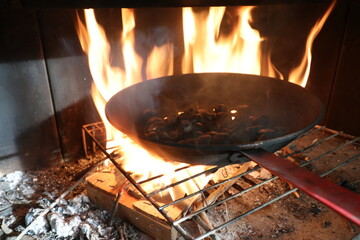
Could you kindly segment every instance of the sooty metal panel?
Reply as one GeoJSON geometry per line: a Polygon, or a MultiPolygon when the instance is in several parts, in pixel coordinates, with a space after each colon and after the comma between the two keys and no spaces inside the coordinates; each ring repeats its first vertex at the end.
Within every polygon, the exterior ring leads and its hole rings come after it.
{"type": "Polygon", "coordinates": [[[44,54],[51,87],[59,132],[61,145],[63,152],[64,160],[72,160],[77,159],[83,156],[81,141],[81,125],[100,120],[90,94],[92,80],[89,70],[86,56],[82,50],[76,33],[75,24],[76,17],[75,10],[63,9],[55,10],[48,9],[38,11],[38,17],[44,50],[44,54]]]}
{"type": "Polygon", "coordinates": [[[333,92],[329,107],[330,110],[327,116],[327,125],[332,128],[350,133],[354,135],[360,134],[360,69],[359,65],[360,47],[360,17],[359,13],[360,9],[360,5],[359,1],[352,1],[349,11],[348,21],[341,55],[340,54],[338,72],[336,76],[333,92]]]}
{"type": "Polygon", "coordinates": [[[18,10],[0,11],[0,124],[0,175],[10,171],[24,169],[31,169],[50,166],[60,162],[61,156],[56,126],[50,92],[39,36],[38,28],[35,15],[32,11],[18,10]]]}

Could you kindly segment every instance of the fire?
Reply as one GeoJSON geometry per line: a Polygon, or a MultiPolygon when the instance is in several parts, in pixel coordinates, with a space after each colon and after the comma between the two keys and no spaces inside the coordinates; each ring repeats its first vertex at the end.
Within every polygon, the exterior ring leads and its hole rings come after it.
{"type": "MultiPolygon", "coordinates": [[[[157,187],[162,186],[186,177],[173,171],[183,165],[166,162],[141,148],[120,132],[112,127],[107,120],[104,111],[106,102],[118,91],[133,84],[153,78],[174,74],[174,46],[170,43],[166,43],[160,46],[154,46],[146,59],[135,51],[135,31],[136,25],[133,9],[121,9],[123,28],[119,37],[119,43],[121,47],[124,66],[113,66],[110,57],[111,47],[104,30],[96,21],[94,10],[88,8],[85,12],[85,24],[78,15],[77,31],[82,48],[88,55],[90,70],[93,78],[92,95],[93,99],[105,125],[109,142],[107,147],[119,146],[123,157],[121,163],[126,171],[136,173],[137,180],[146,179],[153,176],[167,173],[159,182],[142,186],[145,190],[150,191],[157,187]],[[145,75],[141,70],[146,65],[145,75]]],[[[271,56],[269,52],[260,51],[266,39],[262,38],[260,32],[251,26],[253,6],[234,8],[231,24],[225,32],[222,28],[222,24],[227,15],[227,7],[211,7],[206,11],[195,11],[191,8],[182,8],[183,20],[184,51],[181,65],[183,73],[202,72],[233,72],[268,76],[284,79],[282,75],[271,62],[271,56]]],[[[310,69],[312,44],[335,5],[335,0],[325,13],[312,29],[307,40],[303,60],[289,75],[289,80],[304,87],[306,84],[310,69]]],[[[197,178],[192,182],[188,182],[179,185],[169,194],[175,199],[191,193],[205,186],[210,176],[202,179],[197,178]]],[[[197,166],[189,169],[185,175],[190,176],[196,172],[205,170],[205,166],[197,166]]]]}
{"type": "MultiPolygon", "coordinates": [[[[122,89],[138,82],[143,81],[140,70],[143,63],[142,58],[136,53],[135,49],[134,30],[135,26],[134,13],[132,9],[122,9],[122,14],[123,30],[120,39],[120,43],[122,47],[122,52],[125,60],[123,68],[112,66],[109,57],[111,49],[103,29],[96,21],[94,11],[88,8],[85,12],[85,17],[86,27],[82,22],[78,15],[78,34],[83,50],[88,54],[90,70],[93,78],[92,96],[99,113],[105,125],[108,142],[107,148],[119,146],[123,157],[121,163],[126,171],[136,173],[135,177],[137,181],[145,180],[156,175],[167,174],[160,178],[158,182],[152,180],[150,184],[143,184],[142,187],[145,191],[150,192],[156,189],[188,177],[205,169],[201,166],[196,166],[180,173],[174,173],[175,169],[185,165],[166,162],[148,152],[133,142],[125,135],[113,127],[107,120],[105,114],[105,106],[107,101],[116,93],[122,89]]],[[[173,58],[173,46],[169,44],[164,44],[163,46],[155,47],[150,54],[147,60],[148,69],[145,71],[150,78],[173,74],[173,68],[172,61],[168,60],[173,58]]],[[[204,187],[210,177],[203,179],[198,178],[176,186],[173,191],[169,192],[173,199],[177,199],[200,189],[204,187]]],[[[191,199],[182,204],[184,208],[189,206],[191,199]]]]}
{"type": "Polygon", "coordinates": [[[235,24],[232,34],[225,35],[220,33],[220,28],[226,9],[225,7],[211,7],[208,12],[201,11],[196,13],[190,8],[183,8],[183,22],[185,49],[183,64],[183,73],[194,72],[238,72],[260,75],[260,44],[262,40],[258,31],[251,28],[249,24],[251,20],[250,12],[255,7],[242,7],[238,8],[237,15],[238,20],[235,24]]]}
{"type": "Polygon", "coordinates": [[[208,12],[195,12],[190,8],[183,8],[183,19],[184,49],[185,49],[182,68],[183,73],[196,72],[229,72],[261,75],[282,78],[281,76],[269,60],[269,55],[263,54],[260,50],[264,40],[260,35],[259,31],[251,27],[252,18],[251,13],[255,7],[251,6],[246,6],[237,8],[234,18],[233,28],[230,34],[221,33],[221,24],[226,13],[226,7],[211,7],[208,12]],[[266,65],[262,66],[263,59],[265,59],[266,65]]]}
{"type": "MultiPolygon", "coordinates": [[[[270,52],[260,51],[265,40],[261,37],[259,31],[251,27],[252,19],[251,13],[255,6],[245,6],[243,7],[238,7],[234,19],[233,28],[231,34],[221,34],[221,22],[223,21],[226,11],[226,7],[211,7],[208,12],[201,11],[196,13],[190,8],[183,8],[183,24],[184,46],[184,54],[182,67],[183,73],[198,72],[231,72],[249,74],[260,75],[284,79],[283,75],[278,71],[271,61],[271,57],[270,52]]],[[[317,22],[311,30],[307,38],[304,55],[300,64],[291,71],[288,77],[289,81],[305,87],[310,73],[312,45],[317,35],[320,31],[335,6],[336,0],[334,0],[330,5],[323,16],[317,22]]]]}
{"type": "Polygon", "coordinates": [[[173,45],[172,45],[168,43],[160,47],[155,46],[151,52],[148,58],[148,64],[151,64],[147,67],[146,71],[147,79],[151,79],[163,76],[173,75],[173,63],[172,59],[174,58],[173,49],[173,45]],[[158,63],[160,62],[161,64],[158,63]]]}
{"type": "Polygon", "coordinates": [[[306,43],[306,49],[304,53],[304,55],[301,62],[298,67],[295,68],[289,75],[289,81],[297,84],[305,88],[310,72],[311,62],[312,56],[311,51],[312,53],[312,46],[315,39],[318,34],[335,6],[336,0],[334,0],[330,5],[324,15],[319,19],[311,30],[308,36],[306,43]]]}

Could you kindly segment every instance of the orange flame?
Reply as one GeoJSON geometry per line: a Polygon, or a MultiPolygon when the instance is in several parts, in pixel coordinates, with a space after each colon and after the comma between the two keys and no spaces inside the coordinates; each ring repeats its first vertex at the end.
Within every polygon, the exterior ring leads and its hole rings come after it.
{"type": "Polygon", "coordinates": [[[221,34],[221,23],[225,15],[226,7],[211,7],[208,12],[201,11],[196,13],[190,8],[183,8],[183,17],[184,53],[182,69],[183,73],[196,72],[230,72],[270,76],[283,78],[271,63],[269,55],[265,55],[260,51],[263,40],[258,30],[251,28],[250,23],[252,22],[251,11],[256,7],[250,6],[237,8],[236,14],[233,18],[235,22],[231,34],[221,34]],[[266,62],[267,64],[262,66],[261,62],[266,62]]]}
{"type": "MultiPolygon", "coordinates": [[[[78,34],[83,50],[88,54],[90,70],[93,78],[92,95],[97,108],[106,127],[109,143],[108,147],[120,146],[123,156],[121,165],[129,172],[135,172],[139,180],[162,174],[167,173],[159,182],[152,184],[146,184],[142,187],[147,191],[151,191],[155,188],[187,177],[182,173],[175,173],[174,170],[183,164],[171,164],[154,156],[134,143],[126,136],[112,127],[105,117],[105,104],[113,95],[122,89],[138,82],[157,77],[173,74],[174,48],[172,44],[168,43],[154,47],[145,61],[135,50],[135,18],[133,9],[122,9],[122,15],[123,29],[119,38],[119,43],[122,48],[124,66],[120,67],[111,66],[110,55],[111,47],[103,29],[96,21],[93,9],[84,10],[86,26],[78,16],[78,34]],[[147,66],[145,72],[147,76],[143,80],[141,70],[143,65],[147,66]]],[[[262,38],[259,31],[251,27],[252,18],[251,13],[255,7],[237,7],[235,15],[232,20],[231,31],[224,32],[221,28],[223,19],[226,15],[226,7],[212,7],[207,11],[194,11],[190,8],[182,8],[183,18],[184,52],[182,63],[182,73],[201,72],[234,72],[269,76],[283,79],[282,74],[272,65],[270,53],[261,52],[261,44],[267,40],[262,38]]],[[[335,5],[335,0],[324,15],[316,24],[311,31],[306,42],[306,49],[301,64],[289,75],[289,80],[305,87],[310,69],[312,44],[335,5]]],[[[177,186],[169,194],[175,199],[204,187],[211,176],[201,179],[197,177],[194,181],[184,183],[177,186]]],[[[202,171],[206,168],[200,165],[189,169],[185,175],[190,176],[197,172],[202,171]]],[[[184,204],[189,205],[191,200],[184,204]]]]}
{"type": "MultiPolygon", "coordinates": [[[[251,6],[246,6],[242,7],[238,7],[236,16],[232,16],[234,20],[232,34],[221,34],[220,27],[225,15],[226,7],[211,7],[208,12],[200,11],[195,12],[190,8],[183,8],[183,24],[184,46],[184,54],[182,68],[183,73],[196,72],[231,72],[260,75],[284,79],[283,75],[280,73],[272,63],[270,53],[261,52],[261,44],[266,40],[261,38],[258,30],[254,29],[250,25],[252,21],[251,12],[255,7],[251,6]]],[[[324,15],[319,19],[310,32],[307,38],[305,52],[300,64],[289,73],[289,81],[305,87],[309,76],[312,56],[311,57],[312,46],[315,39],[335,6],[336,0],[334,0],[330,5],[324,15]]]]}
{"type": "Polygon", "coordinates": [[[322,28],[333,9],[335,5],[336,1],[337,0],[334,0],[330,5],[323,16],[318,20],[311,30],[306,42],[306,46],[305,50],[304,55],[301,62],[298,67],[295,68],[289,75],[289,81],[297,84],[303,87],[305,87],[310,73],[311,62],[312,58],[312,46],[315,39],[318,34],[322,28]]]}
{"type": "Polygon", "coordinates": [[[185,50],[183,62],[183,73],[194,72],[238,72],[245,73],[260,74],[259,58],[260,58],[259,46],[262,40],[258,31],[251,28],[248,23],[251,19],[250,12],[254,7],[240,7],[238,11],[238,21],[232,34],[226,36],[220,33],[220,26],[225,13],[226,7],[211,7],[208,13],[203,11],[194,13],[191,8],[183,8],[183,29],[185,46],[185,50]]]}
{"type": "MultiPolygon", "coordinates": [[[[153,182],[141,185],[145,191],[150,192],[157,188],[185,178],[197,172],[203,171],[205,167],[199,166],[193,167],[180,173],[174,173],[174,170],[185,165],[166,162],[154,156],[133,142],[126,136],[119,131],[113,128],[106,118],[104,109],[107,101],[116,93],[122,89],[138,82],[143,81],[140,70],[143,63],[142,58],[135,52],[135,41],[134,33],[135,23],[133,10],[129,9],[122,9],[122,13],[123,29],[120,41],[124,58],[124,69],[112,66],[109,57],[111,49],[103,29],[96,21],[94,11],[88,8],[85,12],[86,28],[78,16],[78,34],[83,50],[88,54],[90,70],[93,78],[94,83],[92,87],[92,96],[101,117],[105,125],[108,142],[107,148],[119,146],[123,157],[121,163],[126,171],[136,173],[136,180],[141,181],[157,175],[166,174],[157,182],[153,182]]],[[[147,75],[152,78],[172,74],[173,64],[168,60],[173,58],[173,47],[169,44],[165,44],[159,47],[155,47],[150,54],[147,60],[148,69],[146,71],[147,75]]],[[[204,187],[210,177],[203,179],[197,178],[192,181],[188,181],[175,187],[169,194],[175,199],[183,197],[185,193],[189,194],[204,187]]],[[[189,206],[192,200],[187,200],[181,205],[185,208],[189,206]]]]}

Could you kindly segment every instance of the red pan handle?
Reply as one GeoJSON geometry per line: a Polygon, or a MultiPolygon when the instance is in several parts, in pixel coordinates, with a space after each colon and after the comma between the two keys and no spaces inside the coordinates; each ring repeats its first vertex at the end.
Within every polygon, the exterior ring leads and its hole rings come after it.
{"type": "Polygon", "coordinates": [[[243,151],[242,154],[266,169],[283,180],[292,184],[301,190],[333,209],[355,223],[360,225],[360,195],[359,195],[348,190],[309,171],[289,161],[275,155],[262,149],[257,149],[255,150],[243,151]]]}

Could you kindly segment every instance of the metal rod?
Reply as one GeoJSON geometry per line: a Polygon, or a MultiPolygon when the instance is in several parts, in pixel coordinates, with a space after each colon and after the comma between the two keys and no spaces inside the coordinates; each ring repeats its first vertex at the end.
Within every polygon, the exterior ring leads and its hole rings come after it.
{"type": "Polygon", "coordinates": [[[316,125],[314,128],[315,129],[309,130],[309,131],[302,134],[297,138],[300,138],[304,137],[306,136],[317,132],[321,130],[325,129],[325,126],[316,125]]]}
{"type": "Polygon", "coordinates": [[[334,134],[339,132],[340,133],[340,137],[341,136],[348,139],[354,139],[355,137],[355,136],[344,133],[342,132],[344,131],[337,131],[332,129],[326,128],[324,128],[324,131],[334,134]]]}
{"type": "MultiPolygon", "coordinates": [[[[208,232],[209,231],[213,230],[208,226],[207,225],[199,216],[196,216],[194,219],[196,223],[200,225],[201,228],[208,232]]],[[[212,238],[210,239],[215,240],[221,240],[219,236],[215,233],[209,236],[212,238]]]]}
{"type": "Polygon", "coordinates": [[[258,166],[256,166],[256,167],[252,169],[240,174],[233,177],[227,179],[218,183],[205,188],[201,190],[197,191],[182,198],[175,200],[172,202],[161,206],[160,209],[164,209],[168,207],[184,200],[190,198],[194,196],[212,189],[224,184],[233,180],[237,178],[239,178],[248,174],[262,167],[258,166]]]}
{"type": "MultiPolygon", "coordinates": [[[[154,180],[160,178],[166,175],[167,174],[160,174],[158,175],[157,175],[153,177],[137,182],[137,184],[140,184],[138,185],[154,180]]],[[[174,172],[178,172],[182,170],[187,169],[192,166],[188,165],[183,167],[182,167],[175,170],[174,172]]]]}
{"type": "Polygon", "coordinates": [[[360,158],[360,154],[358,154],[345,161],[339,164],[335,167],[324,173],[320,175],[322,177],[327,175],[342,167],[351,162],[352,162],[357,159],[360,158]]]}
{"type": "Polygon", "coordinates": [[[340,135],[340,133],[336,133],[336,134],[330,136],[320,141],[316,142],[313,144],[307,147],[306,147],[303,149],[296,151],[293,152],[289,154],[284,156],[285,158],[289,156],[296,155],[294,154],[302,153],[306,152],[312,148],[313,148],[331,139],[336,137],[336,136],[340,135]]]}
{"type": "Polygon", "coordinates": [[[300,165],[302,167],[306,166],[323,157],[337,151],[338,150],[346,146],[351,144],[352,143],[357,141],[360,140],[360,137],[358,137],[342,145],[337,147],[322,154],[304,163],[300,165]]]}
{"type": "Polygon", "coordinates": [[[86,136],[84,127],[83,126],[81,130],[82,134],[82,138],[83,148],[86,159],[89,159],[89,156],[87,148],[86,136]]]}
{"type": "MultiPolygon", "coordinates": [[[[255,185],[254,186],[249,188],[219,202],[213,205],[208,206],[198,211],[188,215],[185,217],[173,222],[177,224],[186,220],[187,220],[203,211],[204,211],[219,205],[226,201],[230,200],[247,192],[254,189],[259,187],[264,184],[272,181],[278,179],[278,177],[276,176],[267,180],[262,183],[255,185]]],[[[303,167],[309,164],[318,160],[326,155],[331,154],[335,150],[331,150],[327,152],[327,153],[319,155],[319,156],[299,166],[303,167]]],[[[352,143],[351,142],[357,141],[360,137],[352,140],[352,141],[335,148],[336,149],[335,151],[340,149],[343,147],[348,145],[352,143]]],[[[297,190],[299,189],[295,188],[293,188],[297,190]]]]}
{"type": "MultiPolygon", "coordinates": [[[[100,132],[104,132],[104,126],[101,122],[94,124],[89,124],[84,126],[85,131],[100,149],[118,169],[139,191],[164,217],[185,239],[194,239],[194,238],[190,233],[181,226],[181,223],[194,217],[205,211],[215,207],[255,189],[279,178],[276,176],[248,188],[238,193],[203,208],[195,212],[189,214],[175,221],[168,216],[164,209],[179,202],[205,192],[211,189],[218,187],[227,182],[245,175],[260,168],[259,166],[239,175],[213,185],[161,206],[152,198],[152,196],[163,191],[212,171],[217,170],[217,167],[193,175],[175,183],[173,183],[149,193],[145,192],[140,185],[162,177],[167,174],[158,175],[148,179],[137,182],[131,177],[131,173],[126,172],[115,160],[114,157],[107,153],[106,149],[103,145],[108,141],[99,141],[92,135],[100,132]],[[88,132],[88,128],[93,127],[95,124],[96,128],[88,132]]],[[[213,235],[217,231],[248,215],[261,209],[298,190],[296,187],[267,202],[219,226],[196,238],[195,239],[201,239],[213,235]]],[[[322,130],[333,134],[302,149],[293,152],[284,156],[284,158],[300,153],[308,152],[312,149],[325,142],[338,136],[342,136],[343,132],[331,131],[327,131],[328,129],[322,126],[316,126],[313,130],[303,134],[298,139],[315,133],[322,130]]],[[[355,138],[348,142],[326,152],[300,165],[302,167],[306,166],[346,146],[350,144],[358,142],[360,139],[360,138],[355,138]]],[[[339,168],[351,162],[360,157],[360,154],[358,154],[340,164],[328,171],[320,175],[322,177],[327,175],[339,168]]],[[[176,172],[187,169],[190,165],[178,168],[176,172]]]]}
{"type": "MultiPolygon", "coordinates": [[[[208,236],[209,236],[218,230],[223,228],[231,224],[236,221],[237,221],[246,216],[254,212],[259,210],[264,207],[298,190],[299,189],[295,188],[273,199],[266,203],[259,206],[223,224],[204,234],[197,238],[195,239],[202,239],[208,236]]],[[[328,171],[319,176],[323,177],[331,173],[337,169],[359,158],[360,154],[358,154],[345,161],[328,171]]],[[[338,147],[334,150],[328,151],[325,155],[330,154],[335,151],[354,142],[359,141],[360,137],[356,138],[349,142],[338,147]]],[[[324,154],[322,154],[316,158],[314,158],[312,162],[313,162],[319,159],[324,156],[324,154]]],[[[179,222],[175,222],[176,225],[179,222]]],[[[308,164],[304,164],[304,166],[306,165],[308,164]]],[[[277,178],[279,177],[275,177],[273,178],[277,178]]],[[[268,179],[271,180],[273,179],[268,179]]]]}
{"type": "Polygon", "coordinates": [[[193,179],[197,177],[207,173],[212,172],[215,170],[213,169],[217,169],[220,167],[216,167],[209,169],[193,175],[191,176],[176,182],[177,183],[173,183],[166,186],[150,193],[146,195],[146,197],[151,196],[158,193],[170,188],[174,187],[185,182],[193,179]]]}
{"type": "Polygon", "coordinates": [[[118,208],[119,202],[120,199],[124,191],[124,189],[125,185],[129,182],[126,180],[120,187],[118,190],[117,196],[116,196],[114,205],[113,207],[111,216],[110,221],[110,226],[112,226],[115,215],[118,208]]]}
{"type": "Polygon", "coordinates": [[[184,217],[175,221],[174,220],[174,224],[178,224],[195,216],[202,212],[210,209],[222,204],[223,203],[230,200],[235,198],[263,185],[272,181],[278,178],[276,176],[263,182],[248,188],[242,191],[231,196],[211,205],[205,207],[184,217]]]}
{"type": "MultiPolygon", "coordinates": [[[[141,186],[137,185],[135,180],[129,176],[131,175],[123,169],[120,164],[118,164],[115,160],[105,149],[98,141],[95,137],[88,132],[89,136],[91,137],[93,141],[108,158],[114,165],[134,186],[143,196],[146,196],[147,193],[146,192],[141,186]]],[[[157,202],[150,197],[146,197],[149,201],[160,213],[169,223],[172,223],[173,221],[174,220],[170,217],[168,215],[165,211],[159,209],[160,206],[156,203],[157,202]]]]}
{"type": "MultiPolygon", "coordinates": [[[[174,222],[174,223],[178,223],[187,220],[201,212],[207,210],[211,208],[219,205],[226,201],[227,201],[243,194],[249,191],[259,187],[268,182],[278,179],[278,178],[279,177],[275,176],[274,177],[267,180],[262,183],[258,184],[234,195],[219,202],[219,204],[216,204],[208,206],[200,210],[189,215],[174,222]]],[[[303,167],[313,162],[318,160],[327,154],[323,154],[319,156],[299,166],[303,167]]],[[[320,141],[305,148],[303,149],[296,152],[299,153],[314,147],[320,144],[325,141],[320,141]]],[[[328,140],[340,134],[338,133],[336,134],[326,138],[328,140]]],[[[351,143],[348,143],[336,148],[337,150],[351,143]]],[[[314,131],[311,132],[316,132],[316,130],[314,131]]],[[[317,129],[317,130],[321,130],[319,129],[321,128],[317,129]]],[[[333,151],[329,151],[330,153],[333,151]]],[[[163,207],[167,205],[162,206],[163,207]]]]}
{"type": "Polygon", "coordinates": [[[257,211],[275,202],[296,191],[298,189],[293,189],[289,191],[288,191],[281,195],[259,206],[245,213],[238,216],[239,217],[234,218],[223,224],[204,234],[194,239],[195,240],[199,240],[209,236],[215,233],[221,229],[239,220],[244,217],[257,211]]]}

